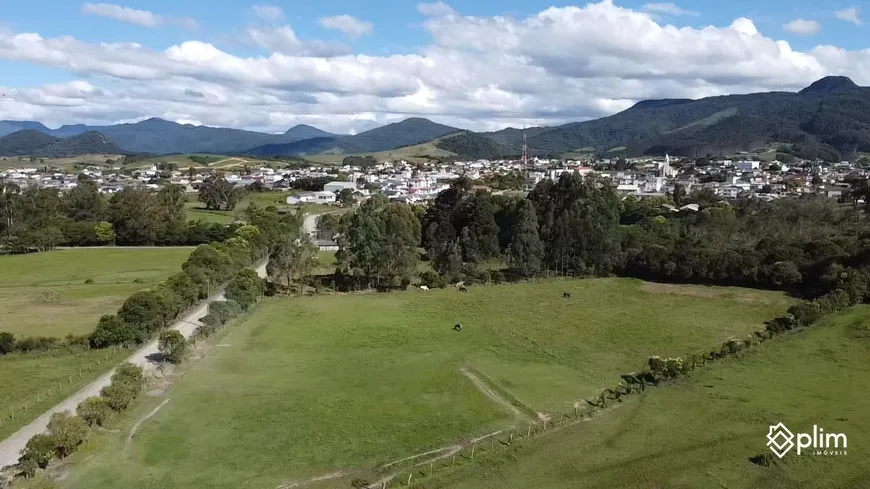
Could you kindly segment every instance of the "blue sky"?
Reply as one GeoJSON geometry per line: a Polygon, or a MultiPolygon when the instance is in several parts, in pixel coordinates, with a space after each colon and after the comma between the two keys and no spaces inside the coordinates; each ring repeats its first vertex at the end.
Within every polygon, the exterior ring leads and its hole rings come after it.
{"type": "Polygon", "coordinates": [[[125,100],[115,115],[120,118],[155,116],[213,125],[233,124],[259,130],[276,131],[293,122],[315,123],[333,130],[354,131],[416,114],[472,128],[563,122],[607,115],[645,97],[691,97],[766,89],[797,89],[825,74],[845,74],[870,85],[870,39],[860,2],[845,0],[643,2],[636,0],[587,3],[532,0],[457,0],[438,5],[396,0],[289,2],[252,2],[233,0],[129,0],[117,3],[44,0],[14,3],[0,21],[0,85],[10,98],[0,103],[0,118],[38,118],[50,124],[75,122],[113,123],[112,100],[125,100]],[[176,100],[172,94],[202,87],[204,97],[176,100]],[[233,112],[245,106],[253,115],[219,113],[222,102],[233,112]],[[213,101],[213,110],[198,108],[203,99],[213,101]],[[763,71],[782,70],[779,78],[763,71]],[[135,42],[139,47],[110,45],[135,42]]]}

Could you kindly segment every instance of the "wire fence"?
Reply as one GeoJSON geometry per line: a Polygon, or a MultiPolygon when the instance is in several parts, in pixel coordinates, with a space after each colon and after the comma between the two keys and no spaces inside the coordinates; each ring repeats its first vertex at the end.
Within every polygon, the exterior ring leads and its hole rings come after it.
{"type": "Polygon", "coordinates": [[[741,339],[731,338],[714,347],[693,351],[681,357],[664,358],[650,357],[647,368],[621,376],[622,380],[615,387],[605,389],[597,396],[573,404],[569,411],[552,413],[546,418],[523,425],[514,426],[455,446],[454,450],[442,450],[440,454],[423,461],[416,461],[420,457],[411,457],[403,464],[395,464],[390,467],[391,473],[372,483],[362,486],[368,489],[386,489],[390,487],[405,487],[414,486],[432,477],[456,467],[470,464],[479,459],[508,449],[551,432],[591,419],[615,403],[621,402],[624,397],[644,392],[648,388],[670,381],[715,361],[729,357],[739,356],[761,343],[774,337],[766,330],[762,329],[741,339]]]}
{"type": "Polygon", "coordinates": [[[90,374],[94,372],[102,372],[102,368],[114,367],[117,363],[116,358],[120,347],[106,348],[95,360],[79,367],[78,372],[60,378],[46,386],[46,382],[40,384],[45,388],[35,391],[29,391],[26,396],[13,400],[6,406],[0,409],[0,430],[7,428],[11,425],[21,425],[25,424],[22,419],[32,417],[27,415],[35,410],[40,414],[48,409],[41,405],[49,402],[53,405],[61,401],[82,387],[80,380],[86,377],[90,378],[90,374]]]}

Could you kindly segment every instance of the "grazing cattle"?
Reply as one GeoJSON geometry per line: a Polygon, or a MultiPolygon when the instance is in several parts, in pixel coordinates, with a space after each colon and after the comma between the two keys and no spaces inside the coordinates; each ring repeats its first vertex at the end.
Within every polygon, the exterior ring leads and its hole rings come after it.
{"type": "Polygon", "coordinates": [[[428,291],[430,290],[428,286],[424,285],[420,286],[419,288],[424,291],[428,291]]]}
{"type": "Polygon", "coordinates": [[[462,287],[459,287],[460,292],[468,292],[468,289],[464,286],[460,286],[462,287]]]}
{"type": "Polygon", "coordinates": [[[567,292],[563,292],[563,298],[570,298],[571,296],[571,294],[567,292]]]}
{"type": "Polygon", "coordinates": [[[454,332],[455,331],[461,331],[462,329],[462,325],[458,323],[453,327],[454,332]]]}

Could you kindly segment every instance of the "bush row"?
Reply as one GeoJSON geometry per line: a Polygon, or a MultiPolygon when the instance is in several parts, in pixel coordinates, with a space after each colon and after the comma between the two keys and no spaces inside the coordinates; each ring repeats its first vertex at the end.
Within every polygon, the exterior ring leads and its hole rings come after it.
{"type": "Polygon", "coordinates": [[[90,346],[96,348],[103,348],[114,345],[136,345],[144,342],[169,325],[185,310],[201,299],[205,299],[211,291],[216,290],[240,270],[252,264],[257,252],[250,241],[242,236],[260,233],[254,226],[244,226],[237,231],[238,235],[224,241],[197,247],[182,266],[182,271],[151,289],[136,292],[124,303],[116,314],[102,316],[90,338],[90,346]]]}
{"type": "Polygon", "coordinates": [[[622,380],[615,388],[603,390],[597,397],[586,401],[590,409],[605,408],[610,400],[619,400],[622,396],[645,390],[646,386],[653,386],[663,381],[673,380],[692,371],[698,366],[705,365],[709,362],[737,355],[754,345],[773,338],[777,335],[800,328],[812,326],[816,324],[827,315],[844,311],[860,301],[842,289],[838,289],[813,300],[802,301],[790,307],[785,315],[769,321],[765,327],[742,339],[733,337],[715,347],[688,354],[682,357],[663,358],[658,356],[650,357],[644,370],[627,374],[621,376],[622,380]]]}
{"type": "Polygon", "coordinates": [[[88,398],[77,406],[77,416],[67,411],[53,414],[48,425],[48,431],[34,436],[30,439],[21,453],[18,466],[19,474],[25,477],[32,477],[39,468],[45,468],[52,459],[63,459],[75,452],[88,438],[90,428],[104,425],[112,413],[124,411],[141,391],[144,385],[144,378],[142,368],[127,362],[118,366],[111,379],[111,384],[102,389],[100,396],[88,398]]]}
{"type": "Polygon", "coordinates": [[[88,348],[89,344],[89,335],[67,335],[64,339],[53,337],[45,337],[41,336],[16,338],[12,333],[6,332],[0,332],[0,355],[4,355],[14,353],[28,353],[61,350],[79,351],[88,348]]]}
{"type": "MultiPolygon", "coordinates": [[[[233,236],[223,241],[198,246],[182,266],[183,270],[152,288],[136,292],[127,299],[116,314],[108,314],[101,317],[94,331],[87,336],[69,336],[65,339],[46,337],[33,337],[17,339],[10,333],[0,332],[0,355],[16,352],[26,353],[66,348],[104,348],[117,345],[128,346],[141,344],[169,325],[184,311],[232,278],[240,271],[268,254],[269,241],[256,226],[245,225],[235,229],[233,236]]],[[[239,297],[240,304],[250,302],[249,298],[239,297]]],[[[237,293],[242,294],[248,289],[239,286],[237,293]]]]}
{"type": "Polygon", "coordinates": [[[228,301],[217,301],[211,304],[209,313],[199,320],[204,324],[194,331],[192,340],[207,338],[212,335],[228,322],[246,311],[261,298],[266,294],[266,284],[264,280],[260,279],[252,269],[245,269],[240,272],[230,281],[225,289],[225,295],[228,301]]]}

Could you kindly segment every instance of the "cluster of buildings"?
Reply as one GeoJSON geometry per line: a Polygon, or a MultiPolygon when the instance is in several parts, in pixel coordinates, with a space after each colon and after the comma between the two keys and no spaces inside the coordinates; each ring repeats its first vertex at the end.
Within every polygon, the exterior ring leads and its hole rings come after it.
{"type": "MultiPolygon", "coordinates": [[[[662,158],[648,157],[624,159],[555,160],[531,158],[525,164],[520,160],[485,160],[419,164],[402,161],[383,162],[366,169],[353,166],[313,166],[295,169],[276,169],[272,167],[247,168],[243,171],[228,169],[222,173],[227,180],[237,186],[246,186],[257,183],[267,189],[290,191],[298,179],[319,179],[329,182],[320,191],[288,193],[287,203],[291,205],[304,203],[335,204],[343,190],[350,190],[355,199],[363,199],[372,193],[380,193],[392,199],[413,203],[430,200],[461,176],[484,182],[499,175],[522,176],[523,188],[514,189],[528,191],[543,179],[557,179],[564,173],[595,174],[610,180],[619,194],[642,197],[670,195],[678,184],[687,192],[707,187],[724,201],[748,195],[768,199],[811,193],[837,198],[849,189],[849,180],[868,177],[867,168],[847,162],[832,164],[796,160],[789,164],[752,158],[708,160],[677,159],[666,156],[662,158]]],[[[112,193],[131,185],[156,188],[168,184],[178,184],[195,193],[208,173],[183,170],[166,171],[153,167],[132,171],[121,166],[108,167],[88,167],[78,172],[87,175],[97,183],[101,192],[112,193]]],[[[48,168],[12,168],[0,172],[0,181],[67,190],[77,185],[77,175],[48,168]]]]}

